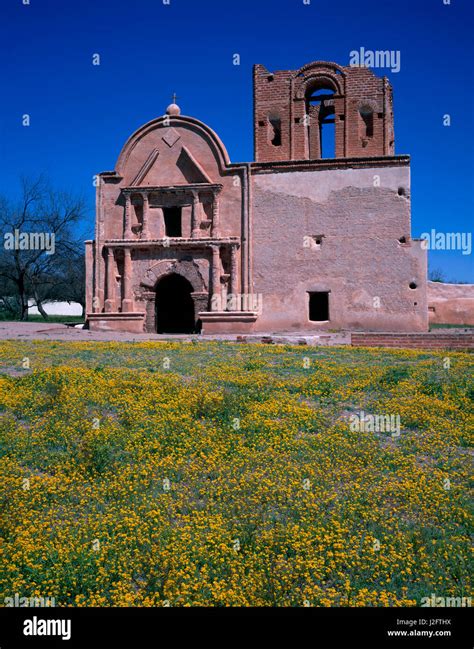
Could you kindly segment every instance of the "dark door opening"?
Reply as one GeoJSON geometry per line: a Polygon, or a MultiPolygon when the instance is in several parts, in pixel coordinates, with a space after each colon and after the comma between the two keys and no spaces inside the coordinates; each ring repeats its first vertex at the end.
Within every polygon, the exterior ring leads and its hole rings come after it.
{"type": "Polygon", "coordinates": [[[163,212],[165,227],[165,233],[167,237],[182,237],[182,228],[181,207],[170,207],[168,208],[163,208],[163,212]]]}
{"type": "Polygon", "coordinates": [[[183,277],[177,274],[171,274],[162,278],[159,282],[156,289],[156,325],[157,333],[193,333],[195,329],[194,303],[191,295],[193,288],[189,281],[183,277]]]}
{"type": "Polygon", "coordinates": [[[308,129],[309,159],[335,158],[335,124],[334,89],[327,87],[321,87],[310,92],[306,99],[308,123],[307,122],[308,129]]]}
{"type": "Polygon", "coordinates": [[[321,322],[329,320],[329,292],[309,292],[309,321],[321,322]]]}

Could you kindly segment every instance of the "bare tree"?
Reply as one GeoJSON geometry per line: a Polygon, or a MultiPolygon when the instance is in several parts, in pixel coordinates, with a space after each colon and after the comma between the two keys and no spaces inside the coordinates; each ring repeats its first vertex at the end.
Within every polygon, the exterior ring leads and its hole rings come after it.
{"type": "Polygon", "coordinates": [[[435,282],[444,282],[446,281],[445,276],[443,272],[440,268],[433,268],[429,273],[429,280],[435,282]]]}
{"type": "Polygon", "coordinates": [[[57,285],[63,274],[62,270],[66,261],[76,257],[78,253],[78,236],[74,234],[74,226],[84,217],[85,211],[84,200],[68,193],[55,191],[44,177],[41,176],[33,180],[23,178],[21,182],[21,197],[17,203],[12,203],[4,197],[0,197],[0,230],[5,238],[0,249],[0,292],[2,296],[2,303],[11,310],[17,309],[17,316],[22,320],[28,320],[28,299],[33,297],[43,317],[48,318],[42,306],[44,301],[57,294],[57,285]]]}
{"type": "Polygon", "coordinates": [[[79,303],[82,308],[82,317],[85,317],[85,262],[84,245],[81,240],[74,247],[67,256],[63,256],[56,267],[56,272],[54,278],[54,285],[48,295],[48,299],[53,299],[79,303]]]}

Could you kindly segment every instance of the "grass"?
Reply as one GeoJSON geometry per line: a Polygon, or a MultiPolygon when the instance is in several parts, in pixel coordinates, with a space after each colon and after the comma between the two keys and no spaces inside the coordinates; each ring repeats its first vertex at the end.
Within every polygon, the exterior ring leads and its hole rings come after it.
{"type": "Polygon", "coordinates": [[[174,342],[119,343],[3,341],[0,345],[0,535],[0,596],[53,596],[59,605],[136,606],[274,606],[419,605],[424,596],[471,596],[470,502],[471,448],[473,428],[472,356],[468,354],[371,349],[174,342]],[[400,416],[401,431],[356,429],[353,417],[360,413],[400,416]]]}

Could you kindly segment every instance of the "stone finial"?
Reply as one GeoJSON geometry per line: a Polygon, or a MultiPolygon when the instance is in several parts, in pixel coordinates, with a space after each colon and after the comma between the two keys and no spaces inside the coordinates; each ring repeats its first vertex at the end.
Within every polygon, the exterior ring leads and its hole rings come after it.
{"type": "Polygon", "coordinates": [[[167,106],[166,113],[167,115],[176,116],[180,115],[181,111],[180,107],[176,104],[176,93],[173,93],[172,102],[168,107],[167,106]]]}

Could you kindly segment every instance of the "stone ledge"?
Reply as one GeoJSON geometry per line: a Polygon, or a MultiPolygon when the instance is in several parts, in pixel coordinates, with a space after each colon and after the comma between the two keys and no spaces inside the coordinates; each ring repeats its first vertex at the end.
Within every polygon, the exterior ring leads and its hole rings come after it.
{"type": "Polygon", "coordinates": [[[217,245],[240,245],[240,238],[236,237],[214,238],[210,237],[194,238],[186,238],[168,237],[170,238],[148,239],[131,238],[125,239],[107,239],[102,242],[104,246],[117,248],[120,247],[144,247],[157,246],[166,248],[181,247],[197,247],[217,245]]]}
{"type": "Polygon", "coordinates": [[[213,311],[211,312],[199,312],[198,317],[202,323],[202,334],[208,334],[231,333],[250,333],[258,317],[258,313],[249,311],[213,311]]]}
{"type": "Polygon", "coordinates": [[[313,171],[326,169],[349,168],[391,167],[396,166],[409,166],[410,162],[410,155],[397,155],[395,156],[355,157],[339,158],[325,158],[314,160],[304,160],[263,162],[255,162],[251,163],[251,174],[265,173],[269,173],[281,171],[294,171],[309,170],[313,171]]]}
{"type": "Polygon", "coordinates": [[[111,312],[107,313],[88,313],[86,317],[86,323],[91,331],[118,331],[134,333],[143,333],[145,314],[144,312],[111,312]]]}

